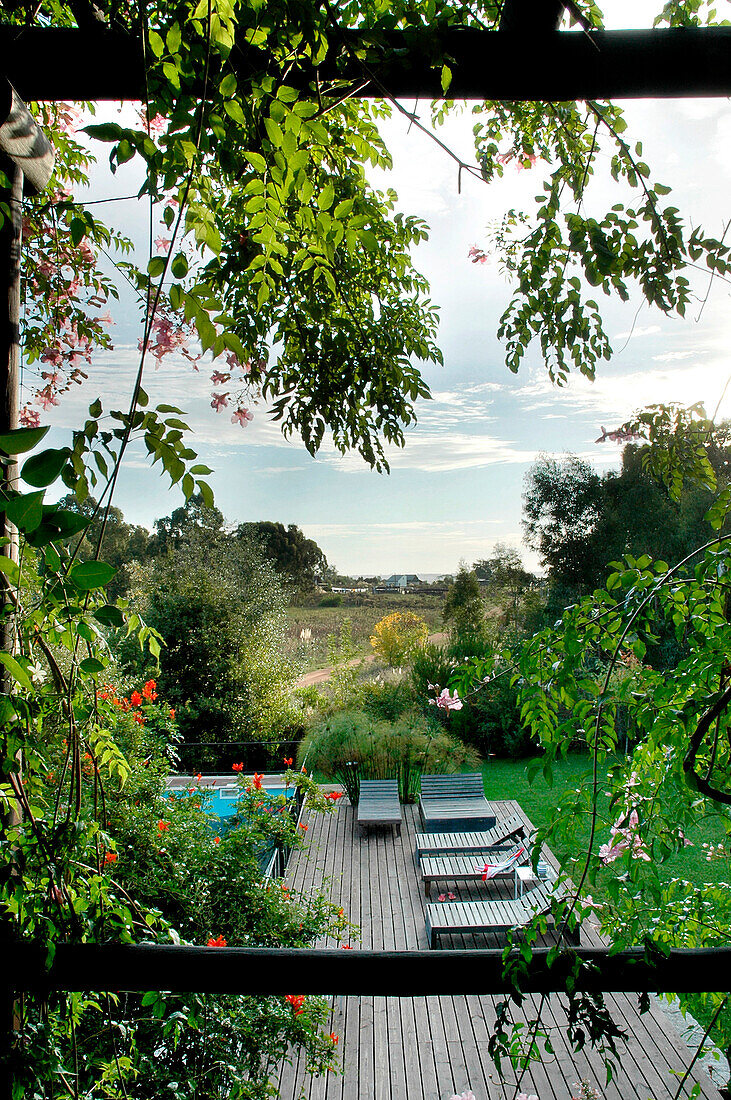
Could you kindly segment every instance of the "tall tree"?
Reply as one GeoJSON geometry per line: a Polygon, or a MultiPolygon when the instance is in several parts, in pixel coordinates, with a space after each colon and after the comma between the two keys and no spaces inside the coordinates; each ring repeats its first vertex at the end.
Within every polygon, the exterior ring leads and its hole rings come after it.
{"type": "Polygon", "coordinates": [[[604,499],[602,482],[589,463],[573,455],[568,455],[560,461],[544,456],[533,465],[525,479],[523,527],[527,544],[539,554],[542,563],[556,580],[583,591],[589,588],[596,572],[591,537],[601,518],[604,499]]]}
{"type": "Polygon", "coordinates": [[[464,639],[480,635],[484,626],[484,607],[478,579],[474,570],[469,570],[463,563],[446,595],[442,615],[444,622],[450,624],[452,629],[457,636],[464,639]]]}
{"type": "Polygon", "coordinates": [[[254,542],[260,547],[264,557],[272,563],[279,574],[287,578],[299,588],[312,588],[318,579],[324,576],[328,568],[327,558],[314,540],[307,539],[298,526],[291,524],[287,527],[278,522],[260,521],[261,522],[240,524],[237,530],[237,536],[254,542]]]}

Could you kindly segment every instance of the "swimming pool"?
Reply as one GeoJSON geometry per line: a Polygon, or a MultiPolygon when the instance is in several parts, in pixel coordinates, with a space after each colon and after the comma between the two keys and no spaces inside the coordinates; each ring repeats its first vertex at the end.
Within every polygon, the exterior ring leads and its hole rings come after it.
{"type": "MultiPolygon", "coordinates": [[[[176,775],[168,778],[167,785],[168,795],[198,789],[209,792],[211,796],[209,804],[210,812],[223,820],[234,816],[237,801],[241,793],[240,785],[228,776],[208,775],[195,776],[185,775],[176,775]]],[[[288,798],[293,797],[296,787],[292,784],[286,785],[283,775],[262,775],[262,793],[270,797],[282,795],[288,798]]]]}

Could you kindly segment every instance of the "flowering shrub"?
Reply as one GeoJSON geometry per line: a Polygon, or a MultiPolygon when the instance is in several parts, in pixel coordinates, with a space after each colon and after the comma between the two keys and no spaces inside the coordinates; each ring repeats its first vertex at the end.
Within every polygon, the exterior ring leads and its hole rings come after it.
{"type": "Polygon", "coordinates": [[[393,667],[399,666],[407,662],[414,653],[426,643],[428,636],[428,626],[424,619],[409,610],[405,612],[395,612],[386,616],[376,624],[370,642],[376,654],[393,667]]]}

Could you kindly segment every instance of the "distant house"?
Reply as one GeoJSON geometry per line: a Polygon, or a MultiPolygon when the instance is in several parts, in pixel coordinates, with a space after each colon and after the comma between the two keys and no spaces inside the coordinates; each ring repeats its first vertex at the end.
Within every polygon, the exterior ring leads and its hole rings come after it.
{"type": "Polygon", "coordinates": [[[384,581],[384,587],[390,590],[396,590],[404,592],[414,586],[422,583],[420,579],[417,575],[409,574],[407,575],[393,575],[384,581]]]}

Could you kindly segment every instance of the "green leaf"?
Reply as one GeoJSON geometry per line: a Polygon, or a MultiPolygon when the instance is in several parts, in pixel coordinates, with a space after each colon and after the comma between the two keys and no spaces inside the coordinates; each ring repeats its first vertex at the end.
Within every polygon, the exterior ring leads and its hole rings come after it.
{"type": "Polygon", "coordinates": [[[7,653],[0,651],[0,664],[4,665],[16,681],[18,683],[27,690],[32,690],[32,682],[26,670],[18,662],[14,657],[7,653]]]}
{"type": "Polygon", "coordinates": [[[5,502],[5,512],[9,520],[24,534],[28,534],[36,530],[43,518],[43,503],[44,491],[35,493],[21,494],[5,502]]]}
{"type": "Polygon", "coordinates": [[[86,675],[96,675],[105,669],[105,664],[97,658],[93,657],[87,657],[79,663],[79,670],[86,675]]]}
{"type": "Polygon", "coordinates": [[[20,569],[18,563],[12,559],[4,555],[0,555],[0,573],[5,574],[12,585],[18,585],[20,580],[20,569]]]}
{"type": "Polygon", "coordinates": [[[147,272],[152,278],[156,278],[164,273],[165,267],[165,259],[159,255],[150,260],[147,266],[147,272]]]}
{"type": "Polygon", "coordinates": [[[116,628],[122,628],[125,624],[124,614],[121,609],[112,604],[106,604],[101,607],[96,609],[94,613],[94,618],[104,625],[116,628]]]}
{"type": "Polygon", "coordinates": [[[69,447],[59,449],[48,449],[33,455],[26,460],[22,467],[21,474],[22,479],[29,485],[39,488],[48,486],[58,478],[66,465],[71,454],[69,447]]]}
{"type": "Polygon", "coordinates": [[[188,271],[188,262],[186,257],[183,252],[178,252],[172,262],[171,268],[173,276],[179,279],[184,278],[188,271]]]}
{"type": "Polygon", "coordinates": [[[99,140],[106,142],[113,142],[118,140],[123,132],[122,127],[116,123],[108,122],[110,123],[95,124],[83,128],[83,132],[99,140]]]}
{"type": "Polygon", "coordinates": [[[15,456],[33,449],[43,439],[50,429],[50,426],[36,428],[20,428],[4,433],[0,433],[0,450],[7,455],[15,456]]]}
{"type": "Polygon", "coordinates": [[[118,571],[105,562],[97,561],[88,561],[74,564],[68,573],[69,578],[80,591],[90,591],[94,589],[101,588],[108,584],[118,571]]]}
{"type": "Polygon", "coordinates": [[[74,245],[78,245],[87,233],[87,225],[83,218],[76,217],[72,219],[70,226],[70,233],[71,239],[74,245]]]}

